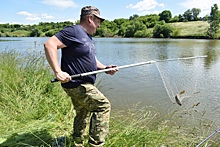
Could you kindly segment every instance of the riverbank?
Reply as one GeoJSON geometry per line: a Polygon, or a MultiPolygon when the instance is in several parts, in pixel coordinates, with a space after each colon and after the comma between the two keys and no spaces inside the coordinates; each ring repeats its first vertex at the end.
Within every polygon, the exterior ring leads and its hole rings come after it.
{"type": "MultiPolygon", "coordinates": [[[[51,146],[51,143],[64,136],[64,143],[67,147],[71,145],[70,140],[72,129],[72,123],[74,116],[74,112],[70,100],[63,91],[58,83],[52,84],[48,81],[54,76],[50,75],[50,71],[45,62],[45,58],[43,53],[36,53],[34,52],[23,55],[13,50],[9,51],[4,51],[0,52],[0,64],[1,68],[0,73],[0,118],[0,146],[20,147],[25,146],[51,146]]],[[[181,147],[189,146],[193,147],[209,135],[210,128],[214,126],[212,122],[200,122],[194,127],[188,128],[179,123],[181,116],[180,112],[174,110],[174,111],[165,116],[158,112],[157,109],[151,106],[147,106],[142,109],[131,108],[123,111],[114,110],[111,115],[110,132],[105,146],[113,147],[150,146],[177,146],[181,147]]],[[[214,143],[215,138],[212,138],[204,144],[215,146],[219,145],[220,141],[216,139],[214,143]]],[[[192,115],[191,111],[195,111],[193,108],[187,111],[192,115]]]]}
{"type": "MultiPolygon", "coordinates": [[[[173,27],[175,31],[175,35],[171,35],[171,38],[181,38],[200,39],[208,39],[208,37],[206,35],[207,31],[209,27],[209,23],[206,21],[193,21],[189,22],[185,22],[167,23],[167,24],[173,27]]],[[[36,34],[40,33],[40,30],[36,29],[34,31],[30,29],[28,31],[25,27],[21,29],[11,28],[3,29],[0,28],[2,30],[0,33],[0,37],[26,37],[30,36],[31,32],[35,32],[36,34]]],[[[57,32],[63,28],[54,28],[56,29],[49,30],[45,33],[42,33],[40,37],[43,37],[48,35],[52,35],[57,32]]],[[[149,35],[147,36],[152,37],[153,35],[153,28],[147,28],[147,31],[146,31],[149,35]]],[[[220,32],[219,30],[218,36],[220,36],[220,32]]],[[[118,37],[116,36],[115,36],[113,37],[118,37]]]]}

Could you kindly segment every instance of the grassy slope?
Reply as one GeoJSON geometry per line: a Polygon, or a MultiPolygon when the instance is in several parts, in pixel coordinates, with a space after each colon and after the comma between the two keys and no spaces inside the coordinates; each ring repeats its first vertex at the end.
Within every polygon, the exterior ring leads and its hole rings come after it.
{"type": "Polygon", "coordinates": [[[183,22],[171,23],[169,24],[175,28],[179,29],[180,31],[179,37],[190,36],[206,36],[206,33],[209,27],[209,23],[206,21],[197,21],[193,22],[183,22]]]}
{"type": "Polygon", "coordinates": [[[13,38],[14,36],[17,37],[25,37],[29,35],[31,33],[29,31],[23,30],[17,30],[15,31],[10,33],[10,34],[13,38]]]}

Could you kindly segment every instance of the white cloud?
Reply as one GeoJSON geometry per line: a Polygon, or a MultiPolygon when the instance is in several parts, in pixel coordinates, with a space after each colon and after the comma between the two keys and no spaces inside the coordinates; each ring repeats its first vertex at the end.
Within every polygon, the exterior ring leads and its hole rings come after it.
{"type": "Polygon", "coordinates": [[[156,10],[152,12],[154,13],[152,14],[157,14],[162,13],[156,10]]]}
{"type": "Polygon", "coordinates": [[[45,13],[46,14],[42,14],[41,17],[43,18],[50,19],[54,18],[54,17],[45,13]]]}
{"type": "Polygon", "coordinates": [[[18,12],[17,14],[27,16],[32,17],[30,16],[34,16],[34,14],[29,13],[25,11],[20,11],[22,12],[18,12]]]}
{"type": "Polygon", "coordinates": [[[58,7],[64,9],[70,7],[76,7],[76,4],[71,0],[42,0],[42,4],[43,2],[44,4],[53,6],[58,7]]]}
{"type": "Polygon", "coordinates": [[[209,15],[211,11],[211,6],[215,5],[213,4],[218,4],[218,6],[220,5],[220,1],[218,0],[187,0],[184,2],[180,3],[181,6],[187,9],[197,8],[201,9],[201,11],[200,16],[204,16],[208,14],[209,15]]]}
{"type": "Polygon", "coordinates": [[[17,14],[22,15],[26,17],[25,19],[28,20],[34,21],[41,20],[40,17],[39,17],[35,14],[31,14],[31,13],[24,11],[20,11],[22,12],[18,12],[17,14]]]}
{"type": "Polygon", "coordinates": [[[41,18],[36,16],[32,17],[26,17],[26,20],[36,21],[41,20],[41,18]]]}
{"type": "Polygon", "coordinates": [[[150,11],[143,11],[142,14],[145,15],[153,14],[157,14],[162,13],[156,10],[152,12],[150,11]]]}
{"type": "Polygon", "coordinates": [[[34,14],[24,11],[20,11],[22,12],[18,12],[17,14],[25,16],[25,20],[34,21],[39,21],[43,19],[50,19],[54,18],[54,17],[45,13],[40,15],[38,14],[34,14]]]}
{"type": "Polygon", "coordinates": [[[159,3],[155,0],[143,0],[134,5],[132,4],[128,5],[127,8],[136,9],[140,11],[146,11],[154,9],[157,7],[163,7],[165,6],[164,3],[159,3]]]}

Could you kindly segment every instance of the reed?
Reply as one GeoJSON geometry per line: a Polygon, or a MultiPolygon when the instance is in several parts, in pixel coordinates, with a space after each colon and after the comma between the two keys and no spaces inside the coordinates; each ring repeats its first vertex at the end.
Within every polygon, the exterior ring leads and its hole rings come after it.
{"type": "MultiPolygon", "coordinates": [[[[53,77],[42,52],[29,52],[22,54],[14,50],[0,52],[0,119],[0,147],[10,146],[11,147],[36,146],[47,147],[58,144],[58,143],[61,138],[63,142],[63,146],[71,146],[71,141],[70,136],[72,129],[72,123],[74,116],[74,111],[70,100],[63,91],[59,84],[51,84],[50,81],[53,77]]],[[[180,147],[181,146],[195,146],[202,138],[201,134],[199,137],[200,128],[191,130],[194,133],[189,133],[170,119],[174,117],[175,112],[166,116],[162,116],[154,107],[147,107],[146,108],[140,109],[132,108],[127,111],[121,111],[113,110],[111,117],[110,132],[105,146],[112,147],[127,147],[170,146],[180,147]]],[[[211,140],[207,143],[214,144],[211,140]]],[[[208,134],[203,134],[204,136],[208,134]]]]}

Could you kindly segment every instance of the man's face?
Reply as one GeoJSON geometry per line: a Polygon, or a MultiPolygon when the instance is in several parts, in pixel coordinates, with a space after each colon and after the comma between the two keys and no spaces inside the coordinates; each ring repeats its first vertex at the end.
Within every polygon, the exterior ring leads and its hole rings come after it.
{"type": "Polygon", "coordinates": [[[99,28],[100,28],[100,24],[101,20],[99,18],[92,14],[90,17],[91,22],[90,20],[91,24],[91,34],[95,34],[96,33],[96,29],[99,28]]]}

